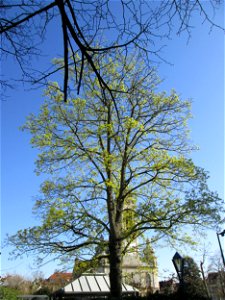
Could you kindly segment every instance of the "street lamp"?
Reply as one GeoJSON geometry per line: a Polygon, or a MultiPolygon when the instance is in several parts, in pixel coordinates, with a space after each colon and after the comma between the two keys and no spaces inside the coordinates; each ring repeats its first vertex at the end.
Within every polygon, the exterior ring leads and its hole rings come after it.
{"type": "Polygon", "coordinates": [[[222,259],[224,267],[225,267],[225,260],[222,247],[221,244],[220,239],[219,235],[220,236],[224,237],[225,235],[225,230],[221,231],[223,232],[217,233],[217,237],[220,249],[222,259]]]}
{"type": "Polygon", "coordinates": [[[180,284],[181,292],[183,295],[183,278],[184,262],[184,258],[177,252],[176,252],[172,259],[172,261],[176,270],[179,280],[180,284]]]}

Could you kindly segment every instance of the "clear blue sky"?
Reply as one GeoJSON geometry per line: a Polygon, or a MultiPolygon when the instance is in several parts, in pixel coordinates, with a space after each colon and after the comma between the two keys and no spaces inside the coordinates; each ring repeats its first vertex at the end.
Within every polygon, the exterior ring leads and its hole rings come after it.
{"type": "MultiPolygon", "coordinates": [[[[194,118],[190,121],[191,137],[201,150],[191,155],[196,164],[208,170],[210,174],[209,185],[211,189],[217,191],[224,200],[224,34],[215,28],[209,35],[209,27],[196,21],[196,27],[192,32],[191,38],[187,44],[187,36],[183,35],[181,37],[174,35],[162,54],[172,65],[163,63],[159,67],[159,75],[163,80],[160,89],[170,91],[173,87],[184,98],[190,98],[194,101],[192,111],[194,118]]],[[[29,113],[37,111],[43,100],[42,90],[25,90],[19,85],[13,90],[8,92],[6,100],[1,102],[1,217],[1,238],[5,238],[6,233],[13,234],[19,229],[31,226],[37,222],[32,215],[32,209],[34,202],[33,197],[37,195],[42,178],[35,175],[34,170],[37,151],[30,146],[28,133],[20,132],[19,128],[24,122],[26,117],[29,113]]],[[[27,275],[37,270],[30,259],[9,261],[8,249],[3,249],[2,258],[1,275],[12,273],[27,275]]],[[[164,269],[174,272],[171,260],[175,250],[166,248],[162,249],[156,247],[155,251],[158,258],[160,279],[165,275],[164,269]]],[[[60,52],[59,40],[52,35],[52,40],[45,46],[49,48],[50,57],[44,57],[46,61],[60,52]]],[[[14,61],[8,61],[7,65],[2,63],[2,72],[17,77],[18,70],[14,61]]],[[[208,232],[206,243],[211,243],[210,249],[212,253],[218,249],[215,232],[208,232]]],[[[56,263],[52,262],[39,269],[44,272],[47,278],[57,267],[56,263]]],[[[219,21],[223,25],[223,8],[216,16],[219,21]]],[[[185,254],[191,249],[179,249],[185,254]]],[[[193,255],[199,259],[201,253],[193,255]]]]}

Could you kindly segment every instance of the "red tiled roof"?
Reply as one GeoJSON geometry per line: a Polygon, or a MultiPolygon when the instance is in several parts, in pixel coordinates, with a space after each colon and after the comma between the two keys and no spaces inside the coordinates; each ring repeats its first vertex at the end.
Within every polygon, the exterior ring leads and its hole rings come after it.
{"type": "Polygon", "coordinates": [[[68,281],[72,280],[73,276],[73,275],[74,274],[70,273],[57,272],[53,274],[47,279],[52,281],[63,280],[68,281]]]}

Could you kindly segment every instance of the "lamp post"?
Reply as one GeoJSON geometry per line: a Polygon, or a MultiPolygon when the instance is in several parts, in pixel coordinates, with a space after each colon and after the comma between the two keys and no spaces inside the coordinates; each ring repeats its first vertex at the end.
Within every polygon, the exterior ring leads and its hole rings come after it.
{"type": "Polygon", "coordinates": [[[225,235],[225,230],[221,231],[223,232],[217,233],[217,237],[220,249],[222,259],[224,267],[225,267],[225,260],[222,247],[221,244],[220,239],[219,235],[220,236],[224,237],[225,235]]]}
{"type": "Polygon", "coordinates": [[[184,283],[183,278],[184,262],[184,258],[177,252],[176,252],[172,259],[172,261],[174,265],[176,271],[179,279],[180,285],[181,294],[183,294],[184,283]]]}

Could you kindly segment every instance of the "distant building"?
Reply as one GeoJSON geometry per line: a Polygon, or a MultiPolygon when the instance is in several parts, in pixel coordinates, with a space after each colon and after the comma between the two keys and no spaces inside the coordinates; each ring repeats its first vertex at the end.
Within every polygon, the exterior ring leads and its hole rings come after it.
{"type": "Polygon", "coordinates": [[[221,271],[217,272],[211,272],[209,273],[206,281],[207,281],[207,284],[210,295],[212,299],[213,300],[225,300],[225,273],[224,271],[221,271]]]}
{"type": "MultiPolygon", "coordinates": [[[[147,238],[146,243],[146,247],[142,250],[140,246],[137,237],[135,233],[129,238],[132,240],[125,240],[123,245],[126,249],[126,253],[122,259],[122,270],[123,282],[134,287],[138,289],[141,295],[145,295],[159,291],[158,271],[157,260],[150,242],[147,238]]],[[[75,279],[81,276],[85,273],[102,274],[109,275],[110,271],[110,266],[108,258],[102,258],[102,259],[94,261],[91,260],[83,261],[76,259],[73,271],[75,279]]],[[[132,212],[135,210],[136,202],[134,198],[130,198],[126,200],[123,217],[123,229],[125,232],[130,230],[135,223],[135,216],[132,212]]],[[[105,252],[99,252],[104,256],[105,252]]]]}
{"type": "Polygon", "coordinates": [[[160,289],[160,293],[166,294],[170,294],[175,292],[177,289],[177,285],[178,285],[173,279],[169,279],[169,280],[160,281],[159,283],[160,289]]]}
{"type": "MultiPolygon", "coordinates": [[[[149,293],[153,293],[159,290],[158,273],[156,258],[154,255],[153,249],[151,253],[152,260],[151,264],[146,264],[148,263],[143,262],[137,250],[129,253],[129,252],[123,257],[122,266],[122,273],[124,281],[125,282],[137,288],[140,292],[140,294],[145,295],[149,293]]],[[[99,266],[96,270],[98,272],[109,274],[110,270],[109,263],[107,259],[102,259],[99,266]]]]}
{"type": "Polygon", "coordinates": [[[72,273],[56,272],[50,276],[47,280],[50,282],[54,282],[59,280],[66,281],[68,282],[72,280],[73,275],[72,273]]]}
{"type": "Polygon", "coordinates": [[[54,286],[63,286],[68,283],[72,281],[73,279],[73,273],[56,272],[50,276],[46,281],[49,283],[54,286]]]}
{"type": "MultiPolygon", "coordinates": [[[[141,249],[137,237],[133,236],[131,241],[128,240],[124,241],[127,251],[122,260],[122,271],[123,281],[128,284],[138,289],[141,295],[146,295],[149,293],[153,293],[159,290],[158,273],[157,260],[150,242],[149,240],[146,240],[146,249],[141,249]],[[126,247],[126,242],[130,246],[126,247]]],[[[86,272],[90,271],[94,273],[110,274],[110,268],[109,261],[107,258],[103,258],[94,266],[86,262],[75,262],[75,266],[74,273],[77,274],[76,266],[77,264],[79,270],[79,266],[84,266],[81,272],[86,272]]],[[[135,222],[135,216],[132,212],[135,210],[136,202],[134,198],[130,198],[126,200],[123,218],[123,227],[124,231],[129,230],[135,222]]]]}

